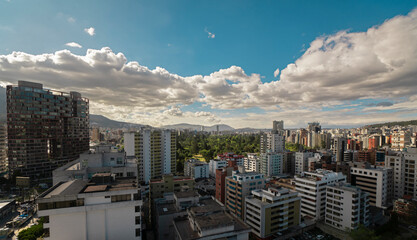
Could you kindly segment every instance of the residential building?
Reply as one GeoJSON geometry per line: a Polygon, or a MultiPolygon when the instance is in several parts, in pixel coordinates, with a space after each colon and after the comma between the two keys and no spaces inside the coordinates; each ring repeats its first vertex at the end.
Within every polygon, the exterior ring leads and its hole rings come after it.
{"type": "Polygon", "coordinates": [[[347,139],[343,137],[335,137],[333,140],[333,154],[336,155],[336,161],[338,162],[342,162],[344,161],[343,156],[344,158],[344,153],[346,149],[347,145],[347,139]]]}
{"type": "Polygon", "coordinates": [[[342,172],[347,178],[347,182],[350,183],[351,183],[351,168],[355,167],[356,168],[367,168],[371,167],[370,163],[366,162],[357,162],[351,161],[349,162],[338,162],[336,166],[336,172],[342,172]]]}
{"type": "Polygon", "coordinates": [[[144,129],[134,132],[124,132],[124,147],[127,156],[135,156],[138,160],[138,164],[140,180],[148,183],[150,179],[158,178],[165,174],[175,174],[176,170],[176,133],[172,130],[150,129],[144,129]]]}
{"type": "Polygon", "coordinates": [[[301,222],[300,207],[300,197],[298,197],[298,193],[284,188],[268,188],[268,190],[259,189],[257,190],[252,190],[252,195],[245,197],[245,222],[252,228],[252,232],[261,239],[269,238],[275,236],[280,232],[290,228],[294,226],[298,226],[301,222]]]}
{"type": "Polygon", "coordinates": [[[408,148],[402,152],[389,152],[385,157],[385,167],[393,169],[394,175],[394,199],[402,198],[405,196],[410,196],[417,201],[417,148],[408,148]]]}
{"type": "Polygon", "coordinates": [[[261,170],[261,161],[258,156],[257,154],[253,153],[248,153],[246,158],[244,158],[244,162],[245,170],[248,172],[260,172],[261,170]]]}
{"type": "Polygon", "coordinates": [[[398,199],[394,201],[394,205],[393,210],[398,216],[401,219],[410,222],[414,222],[417,217],[417,201],[413,200],[410,196],[407,197],[398,199]]]}
{"type": "Polygon", "coordinates": [[[369,168],[351,168],[351,184],[357,187],[366,192],[369,193],[369,201],[370,205],[385,209],[390,206],[392,206],[393,196],[393,170],[386,168],[379,168],[371,167],[369,168]]]}
{"type": "Polygon", "coordinates": [[[308,171],[308,158],[310,158],[314,156],[314,153],[312,152],[296,152],[295,155],[295,174],[300,174],[303,172],[308,171]]]}
{"type": "Polygon", "coordinates": [[[217,159],[222,160],[224,160],[228,162],[228,166],[243,166],[244,164],[244,157],[243,155],[239,155],[232,152],[225,152],[227,153],[219,154],[218,153],[217,159]]]}
{"type": "Polygon", "coordinates": [[[365,192],[358,188],[345,183],[339,183],[331,186],[327,186],[326,192],[326,206],[325,223],[331,226],[339,229],[343,231],[348,231],[357,229],[360,225],[369,226],[370,215],[368,193],[365,192]]]}
{"type": "Polygon", "coordinates": [[[184,175],[188,177],[190,177],[194,179],[207,178],[209,177],[209,164],[205,162],[200,161],[196,159],[190,159],[186,161],[184,165],[184,175]]]}
{"type": "Polygon", "coordinates": [[[216,189],[215,198],[222,203],[225,204],[226,198],[226,177],[231,176],[232,176],[232,174],[233,170],[237,170],[237,167],[224,167],[220,169],[217,169],[216,172],[216,183],[215,181],[216,189]]]}
{"type": "Polygon", "coordinates": [[[2,175],[6,174],[8,170],[7,151],[7,126],[4,124],[0,123],[0,175],[2,175]]]}
{"type": "Polygon", "coordinates": [[[180,240],[197,240],[226,239],[248,240],[251,229],[241,220],[226,212],[222,206],[212,199],[203,201],[199,206],[191,206],[187,212],[189,214],[185,217],[179,217],[174,219],[175,239],[180,240]]]}
{"type": "Polygon", "coordinates": [[[182,188],[186,187],[192,190],[194,187],[194,183],[195,183],[194,179],[188,177],[184,177],[174,176],[171,174],[166,174],[168,175],[163,175],[161,179],[154,179],[150,180],[149,185],[150,195],[150,199],[162,198],[164,195],[164,193],[180,192],[182,188]]]}
{"type": "Polygon", "coordinates": [[[283,168],[283,173],[289,174],[291,175],[295,175],[295,153],[293,152],[284,152],[283,155],[284,155],[283,168]]]}
{"type": "Polygon", "coordinates": [[[78,158],[80,153],[88,151],[89,147],[89,100],[82,97],[80,93],[76,92],[67,93],[44,89],[42,84],[23,81],[19,81],[17,86],[13,85],[7,86],[7,112],[8,156],[9,169],[13,175],[16,171],[20,175],[38,179],[51,177],[52,170],[78,158]]]}
{"type": "Polygon", "coordinates": [[[260,152],[262,153],[266,153],[267,151],[276,152],[283,152],[285,149],[285,136],[284,136],[280,133],[274,133],[270,132],[272,133],[265,133],[261,134],[260,147],[260,152]]]}
{"type": "Polygon", "coordinates": [[[44,218],[43,228],[46,233],[45,239],[54,239],[67,240],[78,239],[82,240],[93,239],[141,239],[142,223],[141,215],[142,201],[138,192],[138,188],[135,178],[114,180],[110,174],[98,174],[92,178],[90,183],[78,179],[59,183],[40,195],[37,200],[38,208],[38,215],[44,218]]]}
{"type": "Polygon", "coordinates": [[[261,153],[260,160],[261,164],[260,165],[260,172],[269,177],[272,176],[276,176],[283,173],[283,169],[284,155],[283,153],[273,152],[272,152],[268,150],[266,153],[261,153]]]}
{"type": "Polygon", "coordinates": [[[391,148],[392,150],[401,151],[411,143],[411,135],[409,131],[405,131],[401,130],[402,131],[397,131],[392,133],[391,138],[391,148]]]}
{"type": "Polygon", "coordinates": [[[65,182],[76,179],[81,179],[87,181],[91,179],[94,174],[99,173],[112,173],[116,178],[131,177],[138,177],[138,170],[136,157],[126,157],[124,151],[113,151],[112,145],[96,145],[93,149],[86,153],[80,154],[79,158],[56,169],[52,172],[53,178],[53,186],[61,182],[65,182]]]}
{"type": "Polygon", "coordinates": [[[338,173],[330,171],[319,169],[313,172],[304,172],[299,176],[295,176],[295,180],[296,190],[301,198],[301,214],[304,216],[308,216],[316,220],[320,220],[324,219],[325,214],[326,194],[326,186],[341,182],[346,182],[346,177],[342,173],[338,173]]]}
{"type": "Polygon", "coordinates": [[[245,196],[251,194],[251,191],[257,189],[261,189],[265,187],[265,183],[264,174],[253,172],[244,172],[244,168],[240,167],[238,171],[233,171],[232,176],[226,177],[226,190],[225,188],[226,196],[226,200],[225,205],[228,210],[239,218],[244,219],[244,212],[245,196]]]}
{"type": "Polygon", "coordinates": [[[212,177],[216,178],[216,170],[227,166],[228,164],[226,160],[214,159],[213,159],[209,161],[209,175],[212,177]]]}

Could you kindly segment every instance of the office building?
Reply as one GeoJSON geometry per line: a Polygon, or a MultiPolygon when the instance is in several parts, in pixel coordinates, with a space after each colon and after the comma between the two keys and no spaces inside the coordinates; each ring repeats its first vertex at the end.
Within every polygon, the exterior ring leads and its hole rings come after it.
{"type": "Polygon", "coordinates": [[[365,192],[358,188],[345,183],[339,183],[331,186],[327,186],[325,223],[331,226],[339,229],[343,231],[348,231],[357,229],[360,225],[369,226],[370,215],[368,193],[365,192]]]}
{"type": "Polygon", "coordinates": [[[54,170],[52,174],[53,176],[53,186],[61,182],[65,182],[76,179],[81,179],[87,181],[91,179],[96,173],[108,173],[113,174],[115,178],[138,177],[137,161],[135,157],[126,157],[124,151],[118,151],[110,145],[96,145],[93,149],[86,153],[80,154],[79,158],[54,170]]]}
{"type": "Polygon", "coordinates": [[[78,158],[80,153],[88,151],[89,147],[89,100],[81,97],[81,93],[73,92],[67,93],[44,89],[42,84],[22,81],[19,81],[17,86],[13,85],[7,86],[7,108],[8,158],[9,168],[12,174],[16,173],[20,175],[38,179],[51,177],[52,170],[78,158]]]}
{"type": "Polygon", "coordinates": [[[138,164],[140,180],[148,183],[150,179],[158,178],[165,174],[175,174],[176,170],[176,135],[173,130],[144,129],[134,132],[124,132],[124,148],[127,156],[135,156],[138,160],[138,164]]]}
{"type": "Polygon", "coordinates": [[[209,175],[212,177],[216,178],[216,170],[227,166],[228,164],[226,160],[214,159],[213,159],[209,161],[209,175]]]}
{"type": "Polygon", "coordinates": [[[299,176],[295,176],[295,180],[296,190],[301,198],[301,214],[304,216],[308,216],[316,220],[320,220],[324,219],[325,212],[326,196],[326,187],[340,182],[346,182],[346,177],[342,173],[338,173],[319,169],[313,172],[304,172],[299,176]]]}
{"type": "Polygon", "coordinates": [[[410,196],[417,201],[417,148],[408,148],[402,152],[392,152],[388,153],[385,157],[385,167],[393,169],[394,175],[394,199],[402,198],[405,196],[410,196]]]}
{"type": "Polygon", "coordinates": [[[225,205],[228,210],[239,218],[244,219],[244,212],[245,196],[250,195],[252,190],[265,188],[265,183],[264,174],[253,172],[244,172],[244,168],[239,168],[239,171],[232,171],[232,176],[226,177],[226,190],[225,188],[226,196],[226,201],[225,205]]]}
{"type": "Polygon", "coordinates": [[[205,162],[202,162],[196,159],[190,159],[186,161],[184,165],[184,175],[188,177],[190,177],[194,179],[207,178],[209,177],[209,164],[205,162]]]}
{"type": "Polygon", "coordinates": [[[301,221],[300,208],[300,198],[297,193],[284,188],[268,188],[268,190],[259,189],[252,191],[252,195],[245,197],[245,223],[251,227],[254,234],[261,239],[272,237],[280,232],[292,227],[299,225],[301,221]]]}
{"type": "Polygon", "coordinates": [[[260,159],[261,164],[260,165],[261,169],[260,170],[261,173],[268,177],[275,176],[282,174],[283,172],[284,153],[279,153],[273,152],[267,151],[269,152],[263,153],[261,154],[260,159]]]}
{"type": "Polygon", "coordinates": [[[386,168],[377,168],[372,167],[368,168],[351,168],[351,184],[358,187],[363,191],[369,193],[369,204],[381,208],[386,208],[392,206],[393,196],[393,170],[386,168]]]}
{"type": "Polygon", "coordinates": [[[296,152],[295,155],[295,174],[300,174],[303,172],[308,171],[308,159],[314,156],[314,153],[312,152],[296,152]]]}
{"type": "Polygon", "coordinates": [[[96,174],[89,183],[82,180],[73,180],[66,182],[61,182],[40,195],[37,201],[38,207],[38,215],[44,218],[43,228],[46,233],[45,239],[51,239],[70,240],[77,239],[81,240],[94,239],[107,239],[111,240],[124,239],[141,239],[141,225],[142,221],[141,216],[142,201],[136,183],[136,179],[124,179],[114,180],[110,174],[96,174]]]}
{"type": "Polygon", "coordinates": [[[0,121],[0,175],[2,175],[6,174],[8,170],[7,151],[7,127],[4,123],[3,125],[0,121]]]}

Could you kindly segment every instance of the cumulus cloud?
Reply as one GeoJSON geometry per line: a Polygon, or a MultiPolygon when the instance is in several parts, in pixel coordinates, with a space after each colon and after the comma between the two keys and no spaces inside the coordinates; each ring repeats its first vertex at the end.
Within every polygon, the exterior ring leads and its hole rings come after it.
{"type": "Polygon", "coordinates": [[[68,42],[70,43],[66,43],[65,45],[71,47],[77,48],[81,48],[83,47],[79,44],[75,42],[68,42]]]}
{"type": "Polygon", "coordinates": [[[89,28],[85,28],[84,31],[91,36],[93,36],[97,33],[95,33],[95,28],[91,27],[89,28]]]}
{"type": "Polygon", "coordinates": [[[214,39],[215,38],[215,34],[213,33],[208,31],[206,27],[205,31],[208,35],[208,38],[214,39]]]}

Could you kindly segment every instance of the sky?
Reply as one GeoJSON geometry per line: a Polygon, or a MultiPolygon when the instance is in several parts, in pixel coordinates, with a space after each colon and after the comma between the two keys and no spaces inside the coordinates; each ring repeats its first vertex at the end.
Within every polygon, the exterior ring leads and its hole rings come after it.
{"type": "Polygon", "coordinates": [[[160,126],[179,123],[209,125],[226,124],[236,128],[250,127],[257,128],[271,127],[273,120],[284,120],[286,127],[305,127],[308,122],[317,121],[324,127],[356,127],[374,123],[417,119],[417,1],[256,1],[218,0],[116,1],[47,1],[0,0],[0,86],[15,84],[20,80],[39,82],[46,88],[64,91],[77,91],[90,100],[90,114],[99,114],[115,120],[160,126]]]}

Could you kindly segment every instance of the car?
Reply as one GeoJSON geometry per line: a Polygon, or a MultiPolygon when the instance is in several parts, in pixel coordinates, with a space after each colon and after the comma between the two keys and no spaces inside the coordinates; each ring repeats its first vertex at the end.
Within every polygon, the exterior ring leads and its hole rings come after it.
{"type": "Polygon", "coordinates": [[[317,239],[319,240],[324,238],[324,236],[322,235],[317,235],[316,238],[317,239]]]}
{"type": "Polygon", "coordinates": [[[408,228],[412,230],[417,230],[417,227],[413,225],[410,225],[408,228]]]}

